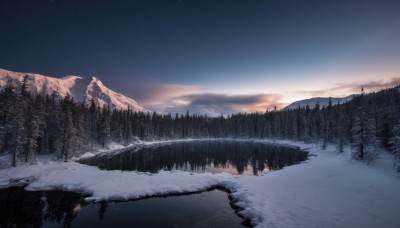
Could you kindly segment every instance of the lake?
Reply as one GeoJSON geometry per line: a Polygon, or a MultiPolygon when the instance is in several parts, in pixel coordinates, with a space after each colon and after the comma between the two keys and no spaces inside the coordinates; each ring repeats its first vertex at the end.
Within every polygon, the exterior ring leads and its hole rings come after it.
{"type": "MultiPolygon", "coordinates": [[[[120,202],[109,202],[89,203],[84,201],[85,194],[63,191],[25,191],[23,187],[12,187],[5,189],[0,189],[0,227],[100,227],[169,227],[173,228],[184,227],[239,227],[248,226],[249,222],[239,217],[237,213],[239,209],[230,201],[227,191],[222,189],[211,189],[207,191],[194,194],[172,195],[120,202]]],[[[281,169],[286,166],[298,164],[307,159],[308,153],[295,147],[230,140],[207,140],[201,141],[179,142],[135,147],[113,152],[101,154],[90,158],[80,160],[81,163],[99,167],[100,169],[145,172],[156,173],[163,170],[169,171],[178,170],[200,173],[204,172],[217,173],[225,172],[234,175],[258,175],[281,169]]]]}
{"type": "Polygon", "coordinates": [[[103,154],[89,158],[80,160],[81,163],[99,167],[100,169],[113,170],[134,171],[156,173],[163,170],[167,171],[180,170],[199,173],[203,172],[218,173],[224,172],[236,175],[257,175],[280,169],[286,166],[297,164],[307,159],[308,153],[297,148],[272,144],[246,142],[231,140],[207,140],[201,141],[178,142],[162,145],[145,146],[125,149],[117,153],[103,154]]]}
{"type": "Polygon", "coordinates": [[[133,201],[115,202],[88,203],[83,200],[84,194],[62,191],[26,191],[21,187],[11,187],[13,188],[0,189],[0,227],[120,227],[163,227],[167,228],[188,227],[243,227],[244,220],[235,213],[236,209],[231,207],[227,192],[216,189],[200,193],[177,196],[159,197],[150,198],[133,201]]]}

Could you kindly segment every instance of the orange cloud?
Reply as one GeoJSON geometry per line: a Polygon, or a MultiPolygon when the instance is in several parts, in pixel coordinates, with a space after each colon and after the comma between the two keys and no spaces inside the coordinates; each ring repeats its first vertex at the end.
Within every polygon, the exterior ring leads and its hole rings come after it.
{"type": "Polygon", "coordinates": [[[183,113],[188,110],[192,113],[201,114],[205,114],[211,116],[217,116],[223,114],[223,115],[240,112],[255,112],[259,111],[263,112],[268,109],[271,110],[276,106],[280,109],[283,105],[279,101],[283,96],[279,94],[258,94],[252,95],[230,94],[202,93],[200,94],[192,94],[173,98],[172,100],[167,102],[170,105],[163,110],[166,112],[174,112],[183,113]]]}
{"type": "Polygon", "coordinates": [[[175,97],[199,93],[203,91],[202,87],[193,85],[171,84],[155,84],[151,85],[139,85],[129,86],[126,93],[131,97],[132,97],[140,103],[144,105],[149,105],[162,103],[175,97]]]}
{"type": "Polygon", "coordinates": [[[400,77],[394,77],[388,80],[386,79],[361,81],[348,83],[338,83],[331,87],[326,88],[326,89],[306,91],[295,91],[294,93],[311,95],[309,96],[314,97],[340,97],[360,93],[361,91],[361,87],[363,86],[365,92],[371,92],[400,85],[400,77]]]}

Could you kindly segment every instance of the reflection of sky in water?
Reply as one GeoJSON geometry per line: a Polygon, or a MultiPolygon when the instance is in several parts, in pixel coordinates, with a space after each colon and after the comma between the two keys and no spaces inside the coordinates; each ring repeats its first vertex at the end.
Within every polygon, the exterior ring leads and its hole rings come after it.
{"type": "MultiPolygon", "coordinates": [[[[232,165],[228,165],[224,167],[217,166],[215,167],[206,167],[206,172],[217,173],[228,173],[234,175],[239,175],[239,172],[238,171],[236,167],[232,165]]],[[[267,165],[267,163],[264,163],[265,168],[262,170],[257,170],[254,172],[254,168],[249,164],[247,165],[242,173],[240,173],[240,175],[254,175],[254,173],[256,172],[258,175],[262,174],[267,173],[270,171],[267,165]]]]}
{"type": "Polygon", "coordinates": [[[155,147],[128,150],[117,154],[100,156],[82,160],[80,161],[85,164],[97,166],[102,169],[147,172],[156,173],[161,170],[169,171],[178,170],[199,173],[207,172],[212,173],[220,173],[224,172],[234,175],[259,175],[271,171],[280,169],[285,166],[297,164],[303,161],[307,158],[307,153],[296,148],[267,144],[238,142],[232,141],[202,141],[200,142],[191,142],[177,143],[155,147]]]}
{"type": "MultiPolygon", "coordinates": [[[[206,172],[211,173],[226,173],[234,175],[255,175],[256,171],[257,175],[259,175],[264,174],[269,172],[270,170],[267,163],[263,163],[265,168],[262,170],[257,170],[254,172],[254,167],[250,164],[247,165],[242,173],[239,173],[237,167],[233,165],[228,164],[225,166],[220,165],[214,166],[214,164],[209,165],[205,167],[205,169],[200,168],[196,168],[192,169],[190,164],[188,162],[185,166],[179,167],[173,166],[175,167],[171,170],[179,170],[197,173],[202,173],[206,172]]],[[[164,170],[167,171],[169,170],[164,170]]]]}

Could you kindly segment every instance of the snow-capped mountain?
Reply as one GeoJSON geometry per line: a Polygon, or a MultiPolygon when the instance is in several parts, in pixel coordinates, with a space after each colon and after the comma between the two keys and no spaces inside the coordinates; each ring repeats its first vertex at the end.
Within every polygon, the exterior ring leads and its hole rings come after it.
{"type": "Polygon", "coordinates": [[[135,100],[113,91],[109,89],[96,77],[87,78],[70,75],[61,78],[57,78],[31,73],[21,73],[0,69],[0,90],[4,89],[6,85],[12,84],[18,89],[26,76],[27,80],[28,90],[33,94],[53,94],[53,92],[57,93],[60,97],[64,97],[68,94],[73,97],[77,101],[82,101],[89,102],[93,99],[95,103],[101,107],[110,105],[110,108],[115,109],[126,109],[130,108],[137,111],[148,111],[140,106],[135,100]]]}
{"type": "Polygon", "coordinates": [[[354,95],[349,95],[349,96],[341,98],[327,97],[318,97],[302,100],[297,101],[292,103],[284,108],[284,110],[290,110],[298,108],[300,105],[300,108],[304,108],[308,105],[310,109],[315,108],[317,103],[319,103],[320,108],[325,107],[329,105],[329,101],[331,98],[331,102],[333,106],[334,105],[345,103],[353,99],[354,95]]]}

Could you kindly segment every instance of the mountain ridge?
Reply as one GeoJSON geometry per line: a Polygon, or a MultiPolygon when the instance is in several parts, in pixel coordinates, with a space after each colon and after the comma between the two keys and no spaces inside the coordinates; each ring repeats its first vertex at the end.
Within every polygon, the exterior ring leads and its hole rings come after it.
{"type": "Polygon", "coordinates": [[[315,97],[296,101],[283,108],[283,110],[288,110],[297,109],[298,107],[303,108],[304,108],[308,105],[310,109],[311,109],[315,108],[317,103],[319,104],[320,108],[325,107],[329,105],[329,100],[331,100],[331,104],[334,105],[345,103],[353,99],[355,95],[354,94],[344,97],[315,97]]]}
{"type": "Polygon", "coordinates": [[[0,90],[4,89],[7,85],[11,84],[17,88],[20,88],[25,77],[27,81],[28,90],[34,95],[39,94],[46,94],[50,95],[55,92],[59,97],[64,97],[68,94],[74,98],[77,101],[89,103],[93,99],[96,105],[102,107],[103,105],[107,106],[109,105],[111,109],[130,109],[137,111],[148,111],[142,107],[133,99],[123,95],[108,88],[96,77],[82,77],[74,75],[68,75],[61,78],[57,78],[34,73],[24,73],[11,71],[0,68],[0,90]]]}

